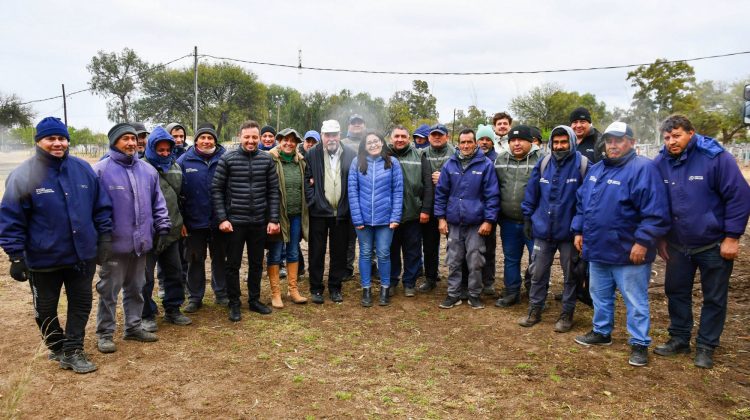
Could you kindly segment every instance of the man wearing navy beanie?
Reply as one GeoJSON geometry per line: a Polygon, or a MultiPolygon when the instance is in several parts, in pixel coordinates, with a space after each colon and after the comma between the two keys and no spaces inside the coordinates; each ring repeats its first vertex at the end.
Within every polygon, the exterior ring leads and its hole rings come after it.
{"type": "Polygon", "coordinates": [[[85,330],[92,306],[92,282],[97,262],[106,261],[111,252],[112,204],[106,192],[101,189],[97,177],[89,164],[81,159],[67,155],[70,137],[67,127],[58,118],[46,117],[36,127],[36,154],[24,162],[10,174],[0,208],[0,245],[11,259],[10,276],[17,281],[29,281],[31,285],[36,322],[50,351],[48,358],[59,362],[61,368],[85,374],[97,369],[83,351],[85,330]],[[63,284],[67,295],[67,313],[65,330],[60,325],[57,310],[63,284]]]}

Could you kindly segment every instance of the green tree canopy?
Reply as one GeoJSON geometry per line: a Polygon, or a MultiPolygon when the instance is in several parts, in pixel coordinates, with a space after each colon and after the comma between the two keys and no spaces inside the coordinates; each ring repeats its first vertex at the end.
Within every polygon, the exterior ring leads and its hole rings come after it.
{"type": "Polygon", "coordinates": [[[21,105],[21,101],[19,97],[14,94],[7,95],[0,93],[0,127],[13,128],[20,127],[24,127],[32,125],[32,119],[34,118],[34,114],[28,105],[21,105]]]}
{"type": "MultiPolygon", "coordinates": [[[[216,126],[217,133],[221,139],[226,140],[236,133],[243,120],[250,119],[264,120],[268,113],[266,95],[266,86],[257,80],[257,76],[236,65],[225,63],[198,65],[198,123],[211,122],[216,126]]],[[[142,98],[133,106],[140,119],[161,123],[179,122],[188,127],[192,127],[194,107],[193,102],[193,69],[186,68],[179,70],[159,70],[150,75],[144,82],[142,88],[142,98]]]]}
{"type": "Polygon", "coordinates": [[[115,52],[107,53],[101,50],[92,59],[87,68],[91,75],[89,85],[93,92],[107,99],[108,117],[111,121],[118,122],[128,121],[131,117],[129,106],[137,90],[143,74],[149,69],[149,65],[139,57],[132,49],[124,48],[119,55],[115,52]]]}
{"type": "Polygon", "coordinates": [[[590,111],[594,124],[608,124],[612,115],[607,111],[605,102],[597,101],[595,95],[588,93],[580,94],[574,91],[565,91],[562,86],[554,83],[547,83],[533,88],[525,94],[513,98],[510,103],[510,108],[517,120],[522,123],[539,127],[543,131],[548,131],[560,124],[569,124],[569,115],[576,108],[581,106],[585,107],[590,111]]]}

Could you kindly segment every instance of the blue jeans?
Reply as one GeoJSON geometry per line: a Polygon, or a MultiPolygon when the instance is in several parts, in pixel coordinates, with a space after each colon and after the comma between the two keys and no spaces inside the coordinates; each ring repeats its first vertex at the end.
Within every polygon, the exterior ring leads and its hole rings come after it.
{"type": "Polygon", "coordinates": [[[289,242],[277,241],[271,242],[269,250],[267,254],[267,265],[279,265],[281,264],[284,245],[286,245],[286,262],[298,262],[299,258],[301,234],[301,215],[289,216],[290,227],[289,225],[289,242]]]}
{"type": "Polygon", "coordinates": [[[594,332],[605,335],[610,335],[614,326],[615,294],[615,288],[619,289],[626,307],[626,321],[627,329],[630,335],[629,344],[636,344],[646,346],[650,345],[651,339],[648,335],[650,327],[650,318],[648,294],[648,288],[651,271],[651,263],[638,265],[617,265],[594,262],[590,262],[590,293],[594,304],[593,327],[594,332]]]}
{"type": "Polygon", "coordinates": [[[703,300],[696,343],[698,347],[714,348],[718,346],[725,322],[727,310],[727,300],[729,280],[733,269],[733,261],[723,259],[720,254],[719,245],[710,249],[693,255],[688,255],[668,246],[669,260],[666,267],[665,282],[665,290],[668,301],[668,307],[670,318],[669,335],[685,343],[689,343],[693,324],[692,299],[693,285],[696,269],[700,269],[700,277],[703,300]]]}
{"type": "Polygon", "coordinates": [[[519,293],[522,281],[521,272],[521,259],[523,255],[523,248],[526,247],[531,257],[534,240],[526,240],[524,233],[524,226],[523,222],[517,222],[506,219],[500,220],[500,233],[504,258],[504,281],[506,293],[519,293]]]}
{"type": "Polygon", "coordinates": [[[390,287],[390,281],[391,266],[390,257],[390,249],[393,235],[393,231],[388,225],[378,226],[369,226],[365,225],[363,229],[355,229],[359,242],[359,268],[361,280],[361,287],[366,288],[371,286],[371,270],[372,266],[371,257],[374,245],[378,262],[378,268],[382,287],[390,287]]]}

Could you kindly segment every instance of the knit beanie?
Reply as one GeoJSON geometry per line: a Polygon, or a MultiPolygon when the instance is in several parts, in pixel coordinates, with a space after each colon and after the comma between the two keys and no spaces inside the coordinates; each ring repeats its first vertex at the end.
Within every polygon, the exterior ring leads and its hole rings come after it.
{"type": "Polygon", "coordinates": [[[532,142],[533,139],[531,129],[529,126],[523,125],[519,125],[512,128],[508,133],[508,140],[518,139],[522,139],[527,141],[532,142]]]}
{"type": "Polygon", "coordinates": [[[572,123],[577,120],[584,120],[592,123],[591,115],[588,109],[584,107],[578,107],[571,113],[569,119],[569,123],[573,124],[572,123]]]}
{"type": "Polygon", "coordinates": [[[495,135],[494,131],[490,125],[486,125],[480,124],[476,132],[476,136],[477,140],[482,139],[480,138],[486,137],[490,139],[494,144],[495,135]]]}
{"type": "Polygon", "coordinates": [[[265,133],[269,132],[276,136],[276,131],[272,126],[268,125],[265,126],[260,129],[260,134],[261,136],[265,133]]]}
{"type": "Polygon", "coordinates": [[[131,134],[137,137],[137,132],[135,128],[131,125],[127,123],[119,123],[111,128],[108,133],[109,143],[112,148],[119,138],[126,134],[131,134]]]}
{"type": "Polygon", "coordinates": [[[209,123],[204,123],[199,126],[198,130],[194,134],[194,142],[203,134],[208,134],[213,136],[215,143],[218,143],[218,136],[213,125],[209,123]]]}
{"type": "Polygon", "coordinates": [[[35,141],[39,142],[38,141],[43,138],[48,136],[55,135],[65,136],[70,142],[70,138],[68,130],[66,126],[59,118],[53,117],[46,117],[37,124],[36,129],[35,141]]]}

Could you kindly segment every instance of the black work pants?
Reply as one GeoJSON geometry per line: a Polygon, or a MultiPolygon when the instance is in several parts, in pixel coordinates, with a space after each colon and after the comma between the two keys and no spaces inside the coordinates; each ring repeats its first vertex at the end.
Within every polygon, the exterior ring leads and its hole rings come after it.
{"type": "Polygon", "coordinates": [[[340,291],[342,280],[346,274],[348,238],[351,224],[348,220],[339,220],[335,217],[310,217],[309,224],[309,259],[308,259],[310,286],[311,293],[323,293],[324,289],[323,279],[326,250],[326,245],[330,245],[329,260],[329,268],[328,285],[329,291],[340,291]]]}
{"type": "Polygon", "coordinates": [[[83,348],[85,333],[85,329],[92,307],[92,281],[97,266],[92,260],[80,263],[74,267],[60,269],[47,272],[31,272],[29,280],[32,291],[35,319],[44,339],[45,343],[50,350],[70,352],[83,348]],[[65,286],[67,301],[67,314],[65,331],[60,325],[57,310],[63,284],[65,286]]]}

